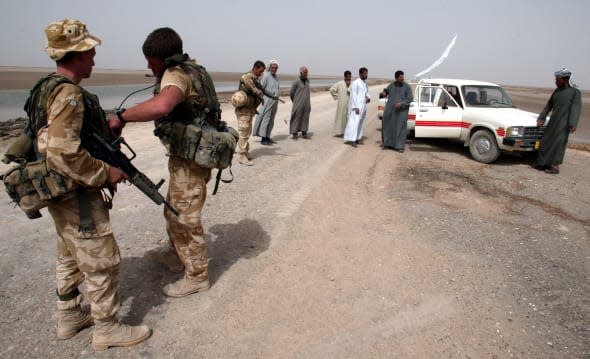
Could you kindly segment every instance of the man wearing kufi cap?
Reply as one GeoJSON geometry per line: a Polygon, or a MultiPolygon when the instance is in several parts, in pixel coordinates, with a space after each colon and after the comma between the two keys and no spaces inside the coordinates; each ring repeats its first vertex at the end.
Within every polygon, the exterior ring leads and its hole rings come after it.
{"type": "Polygon", "coordinates": [[[271,133],[274,126],[274,122],[278,109],[279,100],[277,96],[279,95],[280,84],[279,79],[276,73],[279,67],[279,63],[275,60],[271,60],[268,67],[268,71],[264,72],[260,84],[265,92],[264,103],[258,110],[259,114],[257,115],[253,130],[253,135],[256,136],[261,137],[261,145],[271,145],[275,142],[271,138],[271,133]],[[266,95],[267,94],[274,95],[273,99],[266,95]]]}
{"type": "Polygon", "coordinates": [[[32,91],[26,106],[29,118],[25,131],[34,142],[38,160],[45,160],[47,167],[61,175],[63,181],[76,188],[49,202],[48,209],[54,221],[57,234],[57,257],[56,266],[57,288],[57,339],[69,339],[82,329],[95,323],[92,343],[94,348],[99,350],[114,346],[129,346],[142,342],[150,336],[151,330],[146,326],[131,327],[120,323],[116,318],[120,305],[118,294],[120,254],[109,220],[110,199],[105,189],[113,189],[126,177],[122,171],[91,156],[85,148],[87,133],[96,134],[106,140],[111,140],[105,118],[97,97],[78,86],[82,79],[90,77],[94,63],[95,47],[101,43],[98,38],[90,35],[84,23],[72,18],[50,23],[45,30],[47,41],[45,50],[49,57],[56,62],[56,72],[41,79],[32,91]],[[90,304],[90,315],[80,308],[83,297],[78,288],[85,280],[90,304]]]}
{"type": "Polygon", "coordinates": [[[550,174],[558,174],[560,165],[563,161],[568,140],[569,134],[575,132],[581,112],[581,94],[579,90],[570,85],[571,71],[564,68],[554,72],[556,88],[552,94],[543,111],[538,115],[537,126],[541,127],[545,124],[547,116],[551,113],[550,118],[545,128],[541,148],[536,163],[536,169],[545,171],[550,174]]]}

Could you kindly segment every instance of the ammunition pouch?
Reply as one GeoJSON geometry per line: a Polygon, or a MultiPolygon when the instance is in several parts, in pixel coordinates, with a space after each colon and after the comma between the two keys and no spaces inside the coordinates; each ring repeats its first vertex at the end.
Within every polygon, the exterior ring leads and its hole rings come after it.
{"type": "Polygon", "coordinates": [[[1,178],[5,185],[7,193],[14,202],[24,211],[28,218],[33,219],[41,217],[39,210],[47,206],[51,200],[58,198],[75,189],[76,186],[73,181],[48,168],[45,160],[37,161],[17,165],[9,169],[1,178]]]}
{"type": "Polygon", "coordinates": [[[214,168],[223,169],[229,167],[231,163],[239,135],[236,130],[230,127],[225,126],[225,122],[220,122],[219,126],[215,127],[205,124],[201,126],[193,124],[185,124],[180,122],[164,121],[158,123],[154,133],[162,142],[168,150],[169,154],[175,156],[186,159],[193,160],[199,165],[206,168],[214,168]]]}

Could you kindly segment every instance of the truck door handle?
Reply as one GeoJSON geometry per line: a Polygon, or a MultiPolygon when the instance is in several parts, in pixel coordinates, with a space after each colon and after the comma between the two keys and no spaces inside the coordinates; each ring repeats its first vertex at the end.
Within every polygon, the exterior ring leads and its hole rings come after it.
{"type": "Polygon", "coordinates": [[[428,112],[428,109],[422,108],[418,110],[421,112],[428,112]]]}

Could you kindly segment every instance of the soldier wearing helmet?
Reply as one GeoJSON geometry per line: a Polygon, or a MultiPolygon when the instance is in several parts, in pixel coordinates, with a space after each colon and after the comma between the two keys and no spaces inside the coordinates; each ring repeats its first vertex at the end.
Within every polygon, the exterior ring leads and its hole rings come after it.
{"type": "Polygon", "coordinates": [[[92,344],[95,349],[105,349],[112,346],[132,346],[150,337],[151,331],[147,326],[129,326],[120,323],[115,317],[120,307],[118,294],[120,254],[109,220],[110,199],[104,191],[105,187],[113,188],[126,177],[123,172],[91,156],[85,148],[85,142],[82,135],[90,132],[95,133],[107,140],[111,140],[104,115],[96,96],[89,93],[79,85],[82,79],[90,77],[94,65],[95,47],[101,43],[98,38],[90,35],[84,23],[72,18],[50,23],[45,30],[47,41],[45,48],[47,55],[56,62],[56,72],[41,79],[31,93],[28,124],[26,130],[34,142],[38,160],[44,160],[48,168],[63,176],[63,180],[74,184],[77,188],[50,202],[48,209],[54,221],[57,234],[57,257],[56,266],[57,288],[57,339],[70,339],[80,330],[95,323],[92,344]],[[85,280],[90,304],[90,314],[80,309],[83,296],[78,287],[85,280]]]}

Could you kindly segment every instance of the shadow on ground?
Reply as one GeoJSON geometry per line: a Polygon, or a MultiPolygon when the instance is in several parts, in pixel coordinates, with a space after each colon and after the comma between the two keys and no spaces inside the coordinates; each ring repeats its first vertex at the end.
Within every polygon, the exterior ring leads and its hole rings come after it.
{"type": "MultiPolygon", "coordinates": [[[[145,253],[143,257],[130,257],[122,258],[120,272],[120,300],[124,307],[129,306],[129,310],[124,316],[124,322],[133,325],[141,324],[148,313],[153,310],[157,311],[159,306],[167,301],[167,297],[162,292],[162,288],[167,284],[174,282],[182,277],[182,273],[176,274],[172,273],[163,265],[153,260],[153,252],[161,250],[160,247],[145,253]]],[[[209,260],[209,278],[212,285],[221,277],[224,272],[240,259],[249,259],[254,258],[269,248],[270,242],[270,237],[257,221],[250,219],[245,219],[237,223],[213,225],[205,236],[209,260]]]]}
{"type": "Polygon", "coordinates": [[[254,258],[268,249],[270,244],[271,239],[269,235],[261,226],[257,221],[250,219],[244,219],[237,223],[223,224],[218,224],[209,228],[208,231],[213,237],[206,236],[208,248],[208,255],[211,260],[209,264],[210,279],[212,286],[221,276],[221,275],[240,259],[249,259],[254,258]]]}
{"type": "Polygon", "coordinates": [[[181,278],[182,274],[175,274],[171,272],[163,265],[155,262],[152,258],[153,250],[145,253],[143,257],[122,257],[120,271],[120,302],[126,306],[129,305],[129,310],[124,317],[123,321],[128,324],[135,325],[141,324],[144,318],[149,312],[167,301],[167,297],[163,294],[162,289],[165,285],[176,281],[181,278]],[[126,301],[132,301],[127,304],[126,301]]]}
{"type": "Polygon", "coordinates": [[[273,146],[269,146],[261,148],[256,148],[250,151],[250,155],[251,155],[253,159],[264,156],[268,156],[283,155],[279,153],[278,152],[279,148],[274,145],[273,146]]]}

